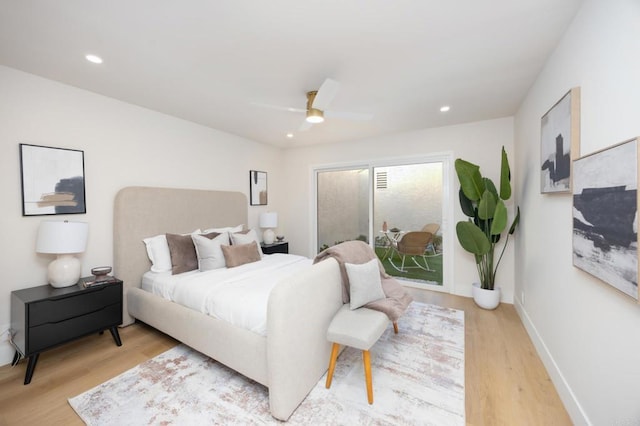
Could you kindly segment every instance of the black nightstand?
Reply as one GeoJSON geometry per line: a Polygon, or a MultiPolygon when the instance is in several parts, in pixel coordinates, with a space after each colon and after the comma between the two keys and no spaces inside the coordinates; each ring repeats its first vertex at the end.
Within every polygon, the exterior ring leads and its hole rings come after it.
{"type": "Polygon", "coordinates": [[[81,278],[77,285],[64,288],[56,288],[46,285],[13,291],[11,295],[11,321],[12,343],[16,351],[12,364],[17,364],[21,356],[29,357],[24,384],[30,383],[38,358],[41,352],[90,334],[109,330],[117,346],[122,345],[117,328],[122,322],[122,302],[123,294],[122,281],[116,279],[112,282],[87,288],[83,287],[83,282],[94,277],[81,278]]]}
{"type": "Polygon", "coordinates": [[[288,242],[275,242],[271,244],[269,244],[261,243],[261,247],[264,254],[270,254],[279,253],[288,254],[289,251],[288,246],[288,242]]]}

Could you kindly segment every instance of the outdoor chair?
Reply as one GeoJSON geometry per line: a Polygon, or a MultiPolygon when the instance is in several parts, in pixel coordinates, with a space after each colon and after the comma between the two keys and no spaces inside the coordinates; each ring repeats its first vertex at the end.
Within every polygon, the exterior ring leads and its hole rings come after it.
{"type": "Polygon", "coordinates": [[[429,232],[417,231],[413,231],[405,233],[400,240],[393,243],[393,248],[398,254],[401,259],[401,265],[399,268],[393,261],[393,255],[389,259],[391,265],[397,270],[401,272],[408,272],[408,268],[419,268],[429,272],[434,272],[434,270],[429,267],[425,253],[425,248],[429,242],[433,240],[433,234],[429,232]],[[411,259],[416,266],[405,266],[407,257],[411,259]],[[424,263],[424,266],[417,260],[421,258],[424,263]]]}
{"type": "Polygon", "coordinates": [[[432,238],[425,247],[425,251],[433,255],[437,255],[434,239],[437,233],[440,228],[440,225],[436,223],[429,223],[420,230],[424,232],[429,232],[432,234],[432,238]]]}

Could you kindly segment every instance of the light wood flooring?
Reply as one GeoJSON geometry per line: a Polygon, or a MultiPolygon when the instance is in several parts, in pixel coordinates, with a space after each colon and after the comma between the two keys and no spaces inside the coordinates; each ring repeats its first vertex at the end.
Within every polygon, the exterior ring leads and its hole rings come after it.
{"type": "MultiPolygon", "coordinates": [[[[415,300],[465,310],[465,355],[466,425],[571,425],[570,420],[513,306],[505,303],[494,311],[485,311],[476,307],[471,299],[415,289],[409,289],[415,300]]],[[[23,385],[26,362],[22,360],[15,368],[8,365],[0,367],[0,425],[83,425],[66,400],[83,392],[178,344],[175,340],[143,324],[138,323],[120,330],[123,346],[117,347],[109,333],[93,335],[44,353],[40,357],[31,384],[23,385]]]]}

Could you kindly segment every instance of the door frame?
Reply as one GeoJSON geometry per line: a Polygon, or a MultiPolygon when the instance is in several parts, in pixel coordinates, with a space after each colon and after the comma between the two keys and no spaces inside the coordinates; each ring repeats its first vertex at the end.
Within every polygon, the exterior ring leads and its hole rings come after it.
{"type": "Polygon", "coordinates": [[[310,220],[311,226],[310,253],[317,253],[318,236],[317,219],[317,186],[318,182],[317,175],[321,172],[369,168],[368,202],[369,214],[369,244],[374,247],[376,233],[375,235],[373,228],[373,222],[374,168],[438,162],[442,162],[442,180],[443,190],[441,231],[443,240],[443,281],[442,286],[438,285],[424,284],[400,279],[399,281],[405,286],[450,293],[455,293],[455,286],[452,281],[453,275],[454,259],[454,200],[456,199],[453,188],[454,182],[454,155],[452,151],[415,156],[392,157],[380,159],[314,165],[310,167],[310,191],[313,195],[310,199],[310,220]]]}

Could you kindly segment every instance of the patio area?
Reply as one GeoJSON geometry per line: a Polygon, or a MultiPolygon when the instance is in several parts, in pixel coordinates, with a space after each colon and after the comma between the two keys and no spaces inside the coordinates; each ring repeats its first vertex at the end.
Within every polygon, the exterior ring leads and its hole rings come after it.
{"type": "MultiPolygon", "coordinates": [[[[426,258],[429,268],[434,272],[424,270],[415,266],[412,260],[408,258],[405,261],[405,267],[408,266],[411,268],[405,268],[407,272],[398,271],[391,263],[391,261],[398,266],[402,264],[402,259],[395,250],[388,251],[388,247],[379,246],[375,248],[376,254],[381,261],[387,273],[392,276],[418,282],[428,282],[431,284],[442,285],[443,279],[443,270],[442,253],[441,251],[435,255],[427,255],[426,258]]],[[[422,263],[422,258],[418,260],[422,263]]]]}

